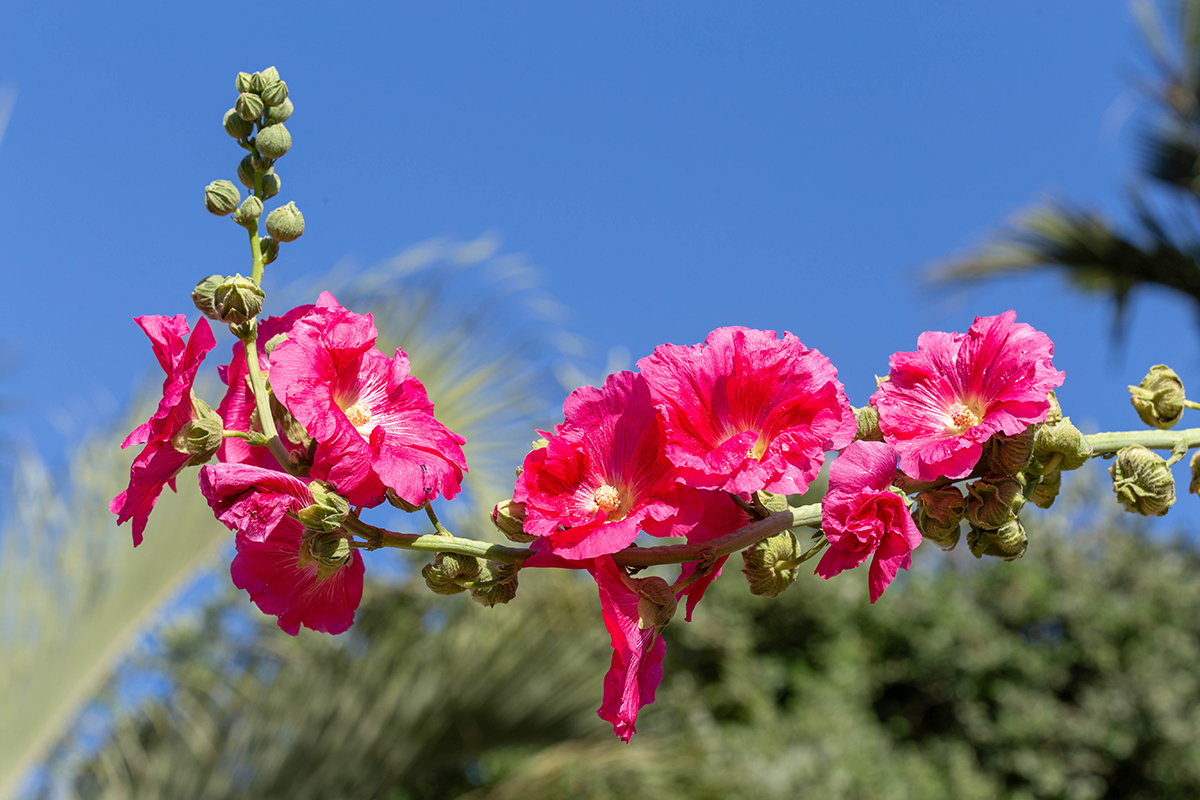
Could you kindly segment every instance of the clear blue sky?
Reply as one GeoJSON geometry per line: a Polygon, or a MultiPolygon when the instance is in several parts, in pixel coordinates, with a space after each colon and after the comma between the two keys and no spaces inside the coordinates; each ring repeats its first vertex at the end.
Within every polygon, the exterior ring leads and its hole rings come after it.
{"type": "Polygon", "coordinates": [[[1125,352],[1110,350],[1108,305],[1072,296],[1057,279],[1021,280],[953,294],[920,284],[919,268],[979,241],[1019,208],[1047,192],[1120,213],[1140,101],[1130,87],[1143,62],[1124,0],[1014,0],[1001,4],[869,1],[846,3],[398,3],[330,8],[323,4],[234,5],[147,3],[9,4],[0,31],[0,82],[19,94],[0,152],[0,270],[6,292],[0,342],[16,352],[16,369],[0,379],[23,405],[0,420],[0,434],[23,439],[53,460],[66,448],[49,417],[70,417],[81,429],[106,421],[155,365],[133,315],[194,313],[187,295],[196,279],[213,272],[246,271],[244,238],[201,207],[203,185],[232,175],[240,153],[220,127],[236,72],[276,65],[293,90],[295,147],[279,165],[284,191],[306,214],[306,234],[275,267],[298,275],[322,271],[345,257],[371,264],[423,239],[444,235],[470,239],[491,228],[545,271],[547,288],[573,311],[568,327],[603,348],[624,346],[636,360],[661,342],[695,343],[715,327],[733,324],[790,331],[834,359],[855,405],[865,402],[892,351],[913,349],[922,329],[965,330],[974,316],[1011,309],[1055,340],[1067,414],[1112,430],[1138,426],[1124,387],[1163,360],[1200,387],[1197,328],[1186,305],[1160,295],[1139,298],[1125,352]]]}

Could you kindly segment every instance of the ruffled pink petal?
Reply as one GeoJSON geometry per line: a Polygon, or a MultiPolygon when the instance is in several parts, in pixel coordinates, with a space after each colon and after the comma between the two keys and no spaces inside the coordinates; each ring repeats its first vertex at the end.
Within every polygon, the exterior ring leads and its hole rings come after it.
{"type": "Polygon", "coordinates": [[[885,442],[859,441],[847,447],[835,460],[830,468],[830,483],[831,491],[846,492],[856,492],[863,489],[883,490],[890,486],[896,477],[897,454],[894,448],[885,442]]]}
{"type": "MultiPolygon", "coordinates": [[[[752,522],[750,515],[733,501],[728,492],[718,491],[701,491],[704,511],[702,519],[688,535],[689,544],[708,542],[738,530],[752,522]]],[[[717,559],[709,571],[696,579],[679,592],[677,599],[687,598],[685,619],[690,622],[695,608],[709,586],[720,574],[728,556],[723,556],[717,559]]],[[[681,572],[681,579],[686,579],[698,570],[699,562],[684,562],[681,572]]]]}
{"type": "Polygon", "coordinates": [[[109,507],[110,511],[118,516],[117,525],[133,519],[132,534],[134,546],[138,546],[143,540],[148,518],[163,488],[169,483],[173,483],[173,479],[184,467],[190,456],[162,443],[151,443],[140,453],[131,468],[131,477],[129,487],[114,498],[109,507]]]}
{"type": "Polygon", "coordinates": [[[200,471],[200,488],[219,521],[252,541],[261,542],[276,528],[289,512],[297,512],[313,504],[314,500],[306,482],[280,471],[250,465],[234,464],[205,465],[200,471]]]}
{"type": "MultiPolygon", "coordinates": [[[[870,600],[872,604],[878,599],[896,576],[899,569],[909,569],[911,565],[911,552],[915,545],[911,541],[911,537],[890,533],[884,539],[874,556],[868,574],[870,600]]],[[[909,526],[916,532],[916,528],[909,515],[905,514],[909,526]]]]}

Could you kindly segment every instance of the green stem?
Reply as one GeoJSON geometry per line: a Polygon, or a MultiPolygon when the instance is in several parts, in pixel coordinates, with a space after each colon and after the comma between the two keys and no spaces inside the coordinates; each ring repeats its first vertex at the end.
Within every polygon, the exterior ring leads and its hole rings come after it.
{"type": "MultiPolygon", "coordinates": [[[[261,250],[257,219],[252,226],[247,226],[249,235],[253,261],[251,279],[256,286],[260,285],[264,270],[263,256],[261,250]]],[[[256,169],[254,175],[254,194],[262,199],[262,180],[263,170],[256,169]]]]}
{"type": "Polygon", "coordinates": [[[1128,446],[1139,444],[1149,449],[1172,450],[1180,446],[1190,449],[1200,446],[1200,427],[1175,431],[1165,430],[1131,431],[1125,432],[1107,432],[1088,435],[1084,437],[1091,446],[1096,455],[1114,453],[1128,446]]]}
{"type": "Polygon", "coordinates": [[[822,535],[817,543],[808,550],[795,558],[778,564],[776,569],[794,569],[821,552],[829,543],[827,539],[822,535]]]}
{"type": "Polygon", "coordinates": [[[249,337],[243,340],[247,359],[248,374],[258,413],[261,426],[269,449],[281,466],[291,474],[296,474],[295,466],[291,461],[290,455],[282,441],[275,426],[270,404],[266,381],[260,367],[257,349],[257,333],[256,328],[249,337]]]}

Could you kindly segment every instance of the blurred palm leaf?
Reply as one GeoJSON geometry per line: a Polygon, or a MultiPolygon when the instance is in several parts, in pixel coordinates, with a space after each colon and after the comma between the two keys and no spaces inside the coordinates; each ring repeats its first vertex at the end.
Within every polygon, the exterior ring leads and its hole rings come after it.
{"type": "Polygon", "coordinates": [[[1079,289],[1111,295],[1115,303],[1115,327],[1120,331],[1131,292],[1140,286],[1160,285],[1191,298],[1200,312],[1200,62],[1200,0],[1169,3],[1171,27],[1178,45],[1173,47],[1154,5],[1148,0],[1133,3],[1144,43],[1159,73],[1155,84],[1145,89],[1156,107],[1155,120],[1139,133],[1142,178],[1146,188],[1129,193],[1130,221],[1121,231],[1099,214],[1052,201],[1041,203],[1019,214],[1009,227],[974,251],[951,259],[931,270],[931,278],[940,281],[968,281],[1051,268],[1062,270],[1079,289]]]}
{"type": "MultiPolygon", "coordinates": [[[[21,460],[13,507],[0,539],[0,783],[0,797],[10,795],[21,775],[63,737],[82,705],[99,690],[133,640],[178,588],[231,541],[185,475],[179,496],[163,496],[151,517],[144,547],[132,549],[128,531],[116,529],[106,503],[125,486],[131,454],[116,450],[117,434],[95,437],[79,447],[66,480],[56,481],[34,456],[21,460]]],[[[513,470],[528,448],[534,428],[547,422],[556,325],[526,309],[547,305],[526,273],[513,280],[512,260],[476,243],[443,242],[435,252],[427,246],[397,257],[389,267],[355,275],[330,276],[328,284],[346,305],[375,315],[382,348],[400,341],[412,359],[413,373],[425,383],[440,420],[469,439],[465,449],[471,470],[464,485],[464,501],[450,506],[475,535],[492,535],[486,513],[500,495],[512,492],[513,470]],[[471,296],[444,276],[452,271],[476,294],[471,296]],[[503,312],[514,311],[525,323],[511,324],[503,312]]],[[[298,285],[271,295],[311,303],[311,287],[298,285]]]]}

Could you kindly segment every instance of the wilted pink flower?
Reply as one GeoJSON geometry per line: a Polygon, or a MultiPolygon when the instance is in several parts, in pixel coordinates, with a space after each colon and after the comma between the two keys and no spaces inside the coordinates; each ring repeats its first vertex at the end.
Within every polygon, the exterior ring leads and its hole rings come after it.
{"type": "Polygon", "coordinates": [[[869,572],[869,598],[873,604],[895,577],[899,569],[911,567],[911,551],[921,543],[921,536],[909,512],[904,497],[889,489],[896,475],[897,456],[894,449],[885,442],[855,441],[835,459],[829,470],[829,489],[822,503],[822,529],[830,544],[816,568],[816,574],[828,579],[873,557],[869,572]]]}
{"type": "Polygon", "coordinates": [[[610,668],[605,678],[603,700],[597,715],[613,725],[616,735],[627,742],[635,732],[636,717],[640,708],[654,702],[656,689],[662,679],[665,644],[660,632],[665,620],[657,620],[661,607],[635,589],[645,580],[629,579],[608,555],[589,562],[588,568],[597,582],[604,620],[612,641],[613,655],[610,668]]]}
{"type": "Polygon", "coordinates": [[[157,409],[147,422],[137,427],[122,443],[123,448],[138,444],[146,445],[132,464],[129,487],[110,502],[110,511],[118,516],[118,525],[133,519],[133,539],[135,547],[141,543],[149,515],[164,486],[168,485],[175,491],[175,477],[191,457],[173,446],[172,439],[197,417],[191,391],[196,372],[205,356],[216,344],[208,322],[201,317],[194,332],[190,332],[185,315],[171,317],[154,315],[135,318],[136,322],[151,339],[153,350],[166,375],[163,385],[163,397],[157,409]]]}
{"type": "Polygon", "coordinates": [[[340,306],[330,293],[322,293],[315,308],[295,322],[288,339],[277,347],[271,359],[271,386],[279,398],[317,444],[311,475],[330,482],[355,505],[375,505],[383,500],[385,487],[416,506],[440,496],[450,499],[457,495],[467,465],[460,446],[465,440],[434,419],[433,408],[420,381],[410,376],[408,358],[399,348],[391,359],[374,347],[377,332],[370,315],[359,315],[340,306]]]}
{"type": "MultiPolygon", "coordinates": [[[[231,363],[217,368],[220,377],[229,387],[218,409],[227,430],[250,431],[256,403],[248,382],[248,367],[244,343],[239,341],[234,343],[231,363]]],[[[296,320],[311,311],[314,306],[307,304],[290,310],[282,317],[269,317],[258,324],[257,345],[260,368],[269,378],[271,358],[266,351],[266,344],[276,335],[289,333],[296,320]]],[[[267,447],[253,447],[244,439],[233,437],[224,440],[217,454],[219,462],[247,463],[274,469],[282,468],[267,447]]],[[[294,445],[283,436],[284,445],[294,449],[294,445]]]]}
{"type": "Polygon", "coordinates": [[[234,585],[247,591],[260,610],[277,617],[279,628],[295,636],[301,626],[334,635],[349,629],[362,596],[364,567],[357,549],[351,549],[344,562],[331,573],[321,578],[317,559],[305,551],[305,529],[290,515],[315,503],[306,481],[276,470],[241,464],[216,464],[201,468],[200,487],[219,520],[235,531],[237,553],[230,568],[234,585]]]}
{"type": "Polygon", "coordinates": [[[918,480],[931,481],[941,477],[956,479],[967,477],[981,458],[984,443],[997,432],[1012,436],[1045,419],[1049,408],[1048,393],[1063,382],[1064,373],[1052,367],[1053,344],[1048,336],[1023,323],[1015,323],[1015,311],[1010,310],[996,317],[977,317],[966,334],[931,332],[920,334],[917,352],[899,352],[891,355],[889,380],[882,382],[870,402],[879,410],[879,423],[885,439],[898,450],[901,470],[918,480]]]}
{"type": "Polygon", "coordinates": [[[663,421],[654,408],[648,386],[642,376],[626,371],[607,376],[603,389],[583,386],[570,394],[564,404],[565,421],[552,433],[541,432],[549,439],[546,447],[534,449],[526,458],[515,488],[514,500],[525,504],[525,533],[547,538],[556,556],[580,561],[616,552],[632,544],[640,529],[654,536],[683,535],[699,518],[703,507],[698,492],[676,483],[677,473],[665,455],[663,421]]]}
{"type": "Polygon", "coordinates": [[[727,326],[713,331],[704,344],[687,347],[665,344],[637,363],[667,418],[668,456],[682,471],[690,485],[742,494],[764,489],[778,494],[803,493],[821,468],[825,451],[839,449],[852,441],[858,426],[834,367],[820,352],[806,348],[789,332],[780,341],[774,332],[727,326]]]}

